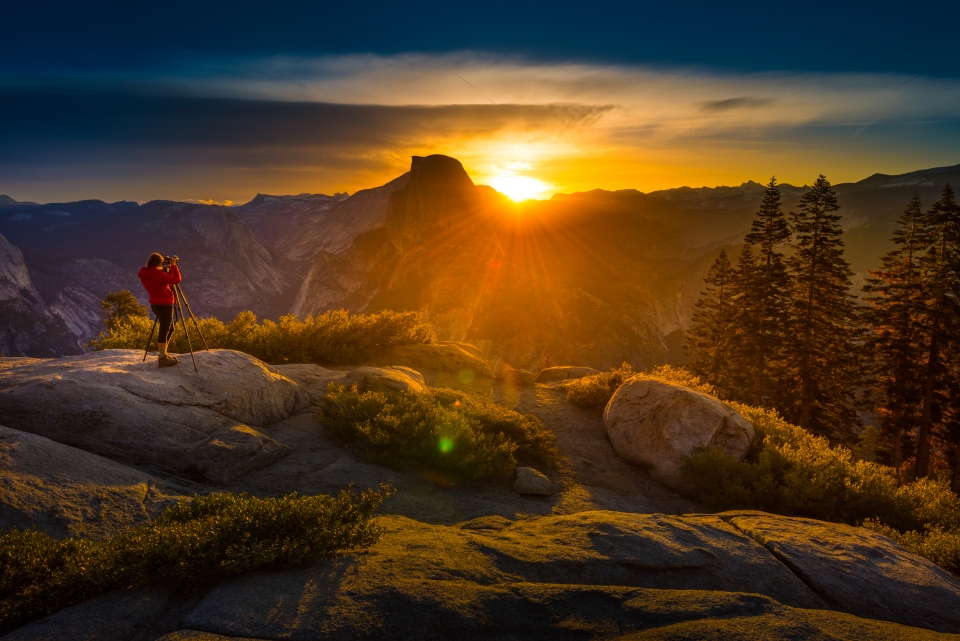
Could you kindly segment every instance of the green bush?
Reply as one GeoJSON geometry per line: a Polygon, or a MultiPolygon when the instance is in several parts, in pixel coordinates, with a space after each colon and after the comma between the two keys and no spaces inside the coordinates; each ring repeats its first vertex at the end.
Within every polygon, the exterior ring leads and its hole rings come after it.
{"type": "MultiPolygon", "coordinates": [[[[276,322],[267,319],[259,323],[253,312],[242,312],[227,324],[213,317],[199,319],[199,326],[209,347],[242,351],[270,363],[308,363],[343,364],[363,362],[378,352],[396,345],[435,342],[436,336],[433,327],[424,323],[419,313],[385,311],[373,314],[351,314],[344,310],[326,312],[301,320],[292,315],[283,316],[276,322]]],[[[93,349],[143,349],[154,322],[146,315],[123,315],[109,322],[106,333],[90,343],[93,349]]],[[[188,345],[181,324],[178,323],[169,350],[176,353],[187,353],[188,345]]],[[[194,350],[202,348],[202,342],[189,319],[186,324],[194,350]]]]}
{"type": "Polygon", "coordinates": [[[906,550],[928,559],[937,565],[960,577],[960,532],[955,531],[951,532],[939,527],[934,526],[925,531],[911,531],[901,532],[874,519],[864,521],[863,526],[875,531],[891,539],[906,550]]]}
{"type": "Polygon", "coordinates": [[[370,520],[388,490],[365,491],[358,496],[345,492],[338,497],[288,495],[282,498],[257,498],[242,494],[218,494],[181,501],[152,522],[126,530],[102,541],[70,539],[56,540],[41,532],[13,530],[0,536],[0,630],[10,629],[108,590],[158,583],[176,586],[202,585],[247,571],[264,568],[300,566],[340,550],[369,546],[378,540],[382,531],[370,520]]]}
{"type": "Polygon", "coordinates": [[[618,368],[611,368],[610,371],[588,376],[564,383],[563,387],[566,391],[566,400],[582,407],[598,407],[606,405],[618,387],[626,380],[634,375],[631,365],[625,362],[618,368]]]}
{"type": "Polygon", "coordinates": [[[564,383],[563,388],[567,391],[566,400],[584,407],[597,407],[606,405],[621,384],[633,376],[652,378],[673,384],[680,385],[708,395],[716,395],[715,388],[684,369],[662,366],[655,368],[651,371],[635,374],[628,363],[624,362],[619,368],[613,368],[609,371],[564,383]]]}
{"type": "Polygon", "coordinates": [[[331,383],[320,407],[319,416],[339,441],[378,462],[390,466],[435,470],[466,479],[507,476],[514,468],[518,459],[529,464],[538,464],[542,467],[557,467],[560,458],[551,434],[535,416],[521,414],[498,405],[485,397],[447,389],[404,393],[358,392],[357,387],[347,387],[331,383]]]}
{"type": "MultiPolygon", "coordinates": [[[[881,532],[954,573],[960,570],[956,560],[960,545],[960,498],[941,480],[923,479],[904,485],[899,484],[892,468],[853,457],[852,451],[842,446],[831,447],[829,442],[785,421],[773,411],[731,402],[731,406],[753,424],[758,435],[744,461],[712,449],[702,449],[688,458],[686,468],[695,487],[698,500],[714,509],[754,509],[775,513],[866,526],[881,532]]],[[[672,382],[686,381],[695,390],[706,391],[698,378],[671,370],[661,370],[658,376],[672,382]]]]}

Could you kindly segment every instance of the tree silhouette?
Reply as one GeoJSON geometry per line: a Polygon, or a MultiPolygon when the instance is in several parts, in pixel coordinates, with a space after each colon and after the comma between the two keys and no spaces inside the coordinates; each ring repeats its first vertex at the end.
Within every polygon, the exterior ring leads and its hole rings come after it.
{"type": "Polygon", "coordinates": [[[792,380],[792,398],[787,399],[787,414],[794,422],[816,434],[839,440],[848,440],[858,420],[854,406],[854,393],[857,384],[855,351],[853,342],[856,330],[855,297],[849,294],[852,272],[843,255],[844,248],[836,193],[827,179],[821,174],[800,201],[799,211],[791,213],[791,228],[795,252],[788,262],[792,283],[792,302],[793,334],[787,361],[788,374],[792,380]]]}
{"type": "Polygon", "coordinates": [[[777,395],[782,381],[789,322],[791,279],[781,250],[790,237],[789,225],[781,209],[781,193],[774,176],[767,185],[764,197],[750,230],[744,239],[745,245],[738,270],[737,301],[738,359],[742,382],[739,396],[745,401],[760,406],[777,406],[777,395]],[[752,262],[745,262],[744,256],[749,256],[752,262]]]}
{"type": "Polygon", "coordinates": [[[899,469],[911,447],[904,447],[904,441],[917,427],[919,420],[919,408],[922,397],[920,364],[922,357],[921,333],[917,325],[924,312],[924,285],[920,263],[930,245],[931,231],[928,217],[923,213],[920,195],[914,195],[900,215],[892,239],[896,247],[882,257],[882,268],[871,272],[863,289],[870,306],[864,311],[864,321],[869,330],[864,344],[865,350],[870,356],[869,366],[873,387],[879,391],[878,413],[882,432],[889,445],[889,459],[894,468],[899,469]]]}
{"type": "Polygon", "coordinates": [[[915,474],[918,479],[930,474],[931,439],[934,426],[943,416],[945,398],[953,371],[947,366],[957,345],[958,315],[957,297],[960,290],[960,209],[951,186],[946,184],[940,197],[927,214],[931,235],[929,248],[920,261],[924,280],[923,315],[919,321],[925,350],[922,366],[923,398],[917,440],[915,474]]]}
{"type": "Polygon", "coordinates": [[[732,293],[731,289],[735,274],[725,250],[721,250],[720,254],[710,269],[705,279],[706,287],[696,304],[696,310],[692,317],[692,324],[686,335],[685,352],[692,361],[691,369],[722,389],[729,387],[732,373],[732,353],[734,326],[734,316],[731,301],[732,293]]]}

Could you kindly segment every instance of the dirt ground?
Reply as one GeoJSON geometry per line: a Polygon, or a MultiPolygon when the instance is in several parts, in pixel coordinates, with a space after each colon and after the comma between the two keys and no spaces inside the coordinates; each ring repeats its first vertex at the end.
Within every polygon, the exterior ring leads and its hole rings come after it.
{"type": "Polygon", "coordinates": [[[517,388],[502,382],[483,379],[464,384],[448,373],[423,371],[428,384],[437,387],[454,387],[492,396],[495,401],[520,412],[535,414],[555,436],[557,445],[569,463],[567,472],[549,474],[558,490],[554,496],[546,498],[521,496],[514,492],[509,481],[458,483],[441,476],[394,470],[367,463],[331,441],[312,409],[274,425],[264,430],[293,451],[289,456],[267,467],[248,474],[223,489],[263,495],[281,495],[294,491],[305,494],[333,493],[350,488],[360,489],[388,483],[397,490],[384,504],[382,513],[398,514],[429,523],[450,524],[493,515],[514,519],[551,514],[565,514],[597,509],[644,513],[677,514],[703,512],[702,508],[654,481],[642,470],[624,462],[614,451],[603,426],[601,409],[587,410],[566,402],[564,392],[552,384],[517,388]]]}

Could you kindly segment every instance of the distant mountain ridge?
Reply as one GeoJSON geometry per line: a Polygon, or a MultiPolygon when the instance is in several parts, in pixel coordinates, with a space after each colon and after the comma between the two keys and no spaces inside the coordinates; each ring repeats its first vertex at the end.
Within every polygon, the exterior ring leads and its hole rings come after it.
{"type": "MultiPolygon", "coordinates": [[[[17,306],[0,308],[0,326],[15,316],[22,340],[0,339],[0,354],[76,353],[102,326],[99,302],[109,291],[125,288],[144,296],[135,272],[152,250],[180,254],[187,278],[184,288],[197,312],[228,318],[245,308],[270,319],[289,312],[301,315],[332,309],[419,309],[437,324],[445,338],[467,339],[520,362],[546,351],[603,367],[625,358],[639,365],[678,359],[678,333],[687,323],[707,268],[722,247],[735,254],[762,197],[764,186],[750,180],[736,187],[682,188],[652,192],[595,190],[516,205],[489,187],[474,185],[458,161],[441,155],[413,160],[410,171],[380,187],[347,194],[258,195],[246,204],[230,207],[168,201],[106,203],[98,200],[42,204],[19,202],[9,196],[0,197],[0,233],[21,258],[31,286],[17,289],[17,306]],[[31,322],[48,329],[30,332],[31,322]],[[517,341],[525,331],[535,339],[517,341]]],[[[894,175],[876,174],[858,182],[837,184],[848,259],[859,274],[875,266],[886,247],[897,215],[915,191],[928,207],[947,181],[960,186],[960,164],[894,175]]],[[[785,212],[794,209],[806,188],[782,185],[785,212]]]]}

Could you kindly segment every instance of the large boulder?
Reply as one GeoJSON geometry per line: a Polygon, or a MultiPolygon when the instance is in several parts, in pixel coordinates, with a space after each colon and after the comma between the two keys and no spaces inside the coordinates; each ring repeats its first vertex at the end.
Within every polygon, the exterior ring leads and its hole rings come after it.
{"type": "Polygon", "coordinates": [[[629,379],[616,391],[604,410],[604,423],[610,440],[618,454],[627,461],[647,469],[653,478],[680,492],[689,491],[689,481],[683,474],[684,458],[701,448],[711,447],[742,460],[755,437],[754,427],[736,411],[714,397],[640,374],[629,379]]]}
{"type": "Polygon", "coordinates": [[[292,364],[277,366],[278,371],[299,384],[311,397],[315,404],[326,395],[327,387],[331,382],[347,386],[357,385],[359,392],[373,391],[386,392],[421,392],[427,389],[423,375],[411,368],[402,366],[370,367],[366,366],[348,370],[329,370],[313,364],[292,364]]]}
{"type": "Polygon", "coordinates": [[[309,406],[309,395],[277,370],[248,355],[230,350],[201,351],[196,354],[200,372],[195,372],[187,355],[178,367],[158,368],[155,359],[142,360],[144,354],[137,350],[107,350],[70,358],[46,359],[0,371],[0,413],[6,425],[126,463],[158,471],[195,476],[223,483],[245,472],[270,463],[287,454],[288,449],[256,428],[276,423],[309,406]]]}
{"type": "Polygon", "coordinates": [[[177,501],[179,492],[143,472],[85,451],[55,442],[40,436],[0,426],[0,530],[15,527],[21,529],[38,528],[57,538],[70,537],[101,538],[156,516],[167,506],[177,501]]]}
{"type": "Polygon", "coordinates": [[[594,375],[602,373],[593,368],[581,366],[555,366],[540,370],[535,379],[536,383],[544,383],[569,380],[582,378],[586,376],[594,375]]]}
{"type": "Polygon", "coordinates": [[[764,545],[774,556],[788,567],[832,607],[862,617],[890,621],[960,634],[960,580],[926,559],[913,555],[883,536],[863,528],[799,518],[786,518],[759,512],[725,512],[719,516],[764,545]]]}
{"type": "Polygon", "coordinates": [[[458,343],[449,342],[445,343],[401,345],[388,348],[374,358],[376,364],[399,364],[419,370],[425,369],[452,372],[458,374],[468,370],[472,377],[482,376],[488,378],[494,378],[493,368],[490,362],[458,343]]]}

